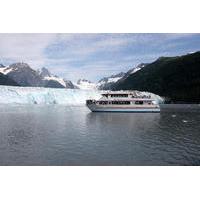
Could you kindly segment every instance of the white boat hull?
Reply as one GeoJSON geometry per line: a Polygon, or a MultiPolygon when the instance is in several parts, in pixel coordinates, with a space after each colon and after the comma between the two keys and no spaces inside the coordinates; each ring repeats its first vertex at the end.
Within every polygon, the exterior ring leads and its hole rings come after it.
{"type": "Polygon", "coordinates": [[[103,106],[99,106],[92,104],[94,105],[87,105],[89,109],[93,112],[127,112],[131,113],[129,112],[138,113],[158,113],[160,112],[160,108],[158,107],[143,107],[145,108],[137,107],[111,107],[103,106]]]}

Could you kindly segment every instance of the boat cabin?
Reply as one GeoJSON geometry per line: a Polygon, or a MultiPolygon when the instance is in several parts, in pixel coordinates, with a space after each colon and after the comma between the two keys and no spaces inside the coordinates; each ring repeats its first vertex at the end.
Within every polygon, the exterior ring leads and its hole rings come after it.
{"type": "Polygon", "coordinates": [[[106,93],[103,93],[101,98],[99,100],[95,100],[91,99],[86,101],[86,104],[89,109],[94,112],[160,112],[160,110],[159,106],[154,99],[152,99],[150,95],[141,95],[136,91],[110,91],[106,93]]]}
{"type": "Polygon", "coordinates": [[[152,97],[150,96],[145,95],[141,96],[137,96],[135,93],[131,92],[125,92],[127,93],[123,92],[119,93],[120,92],[115,93],[117,92],[111,92],[109,93],[104,93],[102,94],[102,98],[107,98],[105,99],[109,98],[107,99],[113,98],[117,99],[121,98],[125,99],[123,98],[145,98],[149,99],[152,97]]]}
{"type": "Polygon", "coordinates": [[[128,94],[102,94],[103,98],[104,97],[110,98],[108,97],[115,98],[125,98],[123,97],[127,98],[128,96],[128,94]]]}
{"type": "Polygon", "coordinates": [[[141,96],[137,96],[136,93],[132,92],[125,92],[121,91],[123,92],[115,92],[103,93],[101,98],[98,101],[94,100],[87,100],[87,104],[105,105],[137,105],[135,106],[144,105],[153,105],[154,103],[154,102],[151,98],[151,96],[147,96],[145,95],[141,96]]]}
{"type": "MultiPolygon", "coordinates": [[[[95,103],[98,105],[109,105],[107,104],[116,105],[128,105],[132,104],[133,106],[133,104],[138,105],[152,105],[154,104],[152,100],[106,100],[108,101],[104,100],[100,100],[98,101],[92,102],[95,103]]],[[[91,101],[90,103],[92,103],[91,101]]]]}

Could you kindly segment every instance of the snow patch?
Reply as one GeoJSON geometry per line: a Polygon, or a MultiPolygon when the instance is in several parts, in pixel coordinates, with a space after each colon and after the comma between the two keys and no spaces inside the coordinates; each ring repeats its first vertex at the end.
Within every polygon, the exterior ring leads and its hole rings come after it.
{"type": "Polygon", "coordinates": [[[51,80],[59,82],[59,83],[65,87],[66,87],[66,85],[65,81],[61,78],[53,76],[47,76],[43,78],[45,79],[43,80],[51,80]]]}
{"type": "Polygon", "coordinates": [[[140,70],[147,65],[143,64],[139,64],[139,65],[132,69],[133,70],[129,73],[131,74],[135,73],[140,70]]]}
{"type": "Polygon", "coordinates": [[[78,84],[72,83],[80,89],[87,90],[92,90],[96,89],[96,84],[91,82],[87,80],[86,80],[82,79],[84,80],[80,80],[76,83],[78,84]]]}
{"type": "Polygon", "coordinates": [[[132,70],[130,74],[132,74],[140,70],[142,68],[136,68],[132,70]]]}
{"type": "Polygon", "coordinates": [[[5,68],[0,68],[0,73],[2,73],[6,75],[7,74],[12,71],[13,71],[13,69],[8,67],[3,67],[5,68]]]}
{"type": "Polygon", "coordinates": [[[122,78],[123,77],[117,77],[115,78],[109,78],[107,82],[108,83],[114,83],[118,81],[118,80],[122,78]]]}
{"type": "Polygon", "coordinates": [[[108,80],[107,81],[103,81],[103,80],[97,83],[97,85],[96,85],[98,88],[103,85],[109,83],[114,83],[121,79],[123,77],[116,77],[114,78],[108,78],[108,80]]]}

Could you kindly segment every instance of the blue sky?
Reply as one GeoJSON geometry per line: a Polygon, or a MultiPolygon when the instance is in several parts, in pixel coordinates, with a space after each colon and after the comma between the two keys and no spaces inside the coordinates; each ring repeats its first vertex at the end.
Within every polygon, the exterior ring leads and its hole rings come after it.
{"type": "Polygon", "coordinates": [[[0,63],[8,65],[14,62],[22,61],[27,63],[35,69],[45,67],[49,69],[52,73],[73,81],[77,81],[80,78],[85,78],[93,81],[97,81],[103,77],[118,73],[122,71],[126,71],[142,62],[151,62],[161,56],[172,56],[185,54],[200,50],[200,34],[166,34],[160,33],[162,34],[0,34],[0,63]]]}

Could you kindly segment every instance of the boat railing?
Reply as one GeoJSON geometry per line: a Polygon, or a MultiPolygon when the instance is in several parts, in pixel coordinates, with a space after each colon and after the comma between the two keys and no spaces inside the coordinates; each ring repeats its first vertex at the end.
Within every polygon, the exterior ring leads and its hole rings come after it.
{"type": "Polygon", "coordinates": [[[125,99],[129,98],[142,99],[151,99],[151,97],[150,95],[146,96],[148,95],[139,96],[135,96],[135,95],[124,97],[123,95],[122,97],[118,96],[115,97],[111,96],[108,95],[108,96],[103,95],[100,99],[104,99],[117,98],[125,99]]]}

